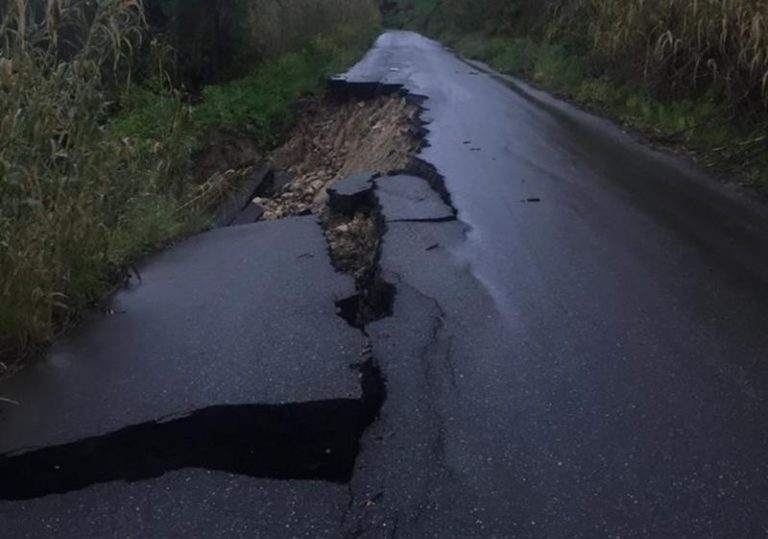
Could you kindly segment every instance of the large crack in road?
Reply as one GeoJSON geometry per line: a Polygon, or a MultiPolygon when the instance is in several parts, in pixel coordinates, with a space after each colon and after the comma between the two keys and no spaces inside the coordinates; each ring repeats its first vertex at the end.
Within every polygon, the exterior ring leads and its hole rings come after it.
{"type": "MultiPolygon", "coordinates": [[[[762,536],[766,528],[766,437],[763,406],[768,385],[760,367],[768,342],[762,323],[768,311],[760,287],[748,286],[761,271],[766,252],[758,241],[768,224],[754,209],[710,189],[707,180],[673,157],[654,153],[616,129],[520,85],[511,89],[471,67],[434,42],[409,32],[387,32],[359,65],[329,84],[334,104],[353,125],[376,110],[407,111],[393,131],[409,143],[385,166],[368,166],[363,159],[341,173],[343,159],[326,161],[328,139],[303,136],[316,158],[268,174],[267,187],[231,224],[254,221],[265,209],[269,220],[210,232],[168,251],[142,269],[143,284],[119,294],[114,317],[100,318],[53,352],[47,363],[1,391],[21,406],[0,408],[0,453],[32,445],[44,449],[6,455],[6,477],[38,477],[27,489],[9,484],[0,514],[15,536],[98,536],[331,537],[523,537],[762,536]],[[134,470],[156,478],[124,483],[129,473],[110,469],[107,453],[129,457],[122,447],[136,442],[150,457],[160,446],[176,448],[159,463],[141,457],[134,470]],[[92,478],[57,481],[51,462],[66,457],[75,470],[95,447],[92,478]],[[190,430],[203,435],[196,453],[183,444],[190,430]],[[707,238],[707,251],[680,228],[707,238]],[[45,398],[35,402],[34,385],[46,388],[45,398]],[[300,417],[275,423],[282,414],[296,411],[300,417]],[[35,497],[89,485],[64,495],[35,497]],[[218,448],[215,437],[235,437],[218,448]],[[267,438],[283,441],[270,452],[267,438]],[[675,203],[656,200],[675,193],[675,203]],[[675,224],[663,216],[674,209],[675,224]],[[234,435],[250,423],[251,433],[234,435]]],[[[309,123],[343,126],[320,112],[309,123]]]]}
{"type": "Polygon", "coordinates": [[[768,386],[760,365],[768,343],[757,319],[766,319],[765,261],[768,220],[764,210],[733,195],[680,158],[654,151],[617,128],[514,80],[509,88],[472,68],[436,43],[410,32],[387,32],[362,62],[337,82],[347,90],[355,85],[374,94],[379,87],[426,96],[422,118],[429,123],[428,143],[417,156],[441,173],[462,221],[388,222],[380,268],[399,289],[392,317],[368,327],[376,355],[385,368],[389,390],[378,421],[365,433],[352,488],[358,502],[346,530],[351,537],[437,537],[449,532],[464,537],[529,537],[760,536],[766,529],[765,431],[760,406],[768,386]]]}
{"type": "MultiPolygon", "coordinates": [[[[347,365],[359,374],[360,398],[340,398],[299,402],[214,405],[128,425],[114,430],[69,441],[70,436],[51,436],[66,442],[13,450],[0,456],[0,500],[20,502],[85,491],[98,485],[122,481],[139,484],[189,469],[225,472],[251,478],[290,480],[319,480],[350,485],[340,533],[367,525],[359,510],[377,505],[385,493],[369,495],[353,480],[364,435],[378,417],[385,402],[388,365],[380,365],[376,355],[382,341],[377,329],[371,334],[368,329],[393,315],[400,285],[412,290],[396,273],[383,271],[380,262],[388,227],[406,224],[442,224],[456,221],[456,213],[442,177],[433,166],[416,156],[424,146],[428,131],[422,119],[424,99],[395,86],[343,85],[333,80],[328,106],[315,104],[316,110],[297,130],[297,135],[275,154],[271,163],[283,168],[262,169],[233,200],[220,223],[233,229],[265,226],[251,221],[309,219],[296,216],[314,213],[327,242],[328,257],[337,272],[353,277],[355,293],[334,299],[335,313],[363,337],[355,360],[347,365]],[[365,119],[375,119],[367,138],[365,119]]],[[[431,306],[423,306],[413,312],[424,322],[427,339],[414,361],[421,365],[419,378],[427,390],[421,402],[429,417],[420,430],[426,435],[434,463],[443,461],[444,421],[434,401],[440,390],[435,385],[445,371],[455,377],[450,361],[451,343],[443,337],[445,313],[434,298],[431,306]]],[[[297,262],[314,260],[318,254],[308,251],[296,256],[297,262]]],[[[152,271],[144,271],[148,280],[152,283],[152,271]]],[[[39,438],[34,435],[26,437],[35,443],[39,438]]],[[[435,243],[427,251],[441,247],[435,243]]]]}
{"type": "Polygon", "coordinates": [[[344,399],[277,405],[218,406],[196,411],[179,418],[169,418],[124,428],[118,431],[67,444],[7,455],[0,458],[0,500],[24,500],[65,493],[112,481],[146,481],[176,470],[192,468],[225,472],[256,478],[322,480],[345,483],[350,480],[358,449],[359,438],[378,411],[383,390],[375,372],[369,372],[370,381],[364,382],[363,400],[344,399]]]}
{"type": "Polygon", "coordinates": [[[225,226],[244,226],[251,217],[274,220],[314,211],[324,231],[331,261],[338,272],[354,277],[356,294],[334,301],[338,315],[365,337],[359,361],[349,365],[360,372],[360,399],[335,399],[279,404],[218,405],[131,425],[106,433],[38,448],[18,449],[0,456],[0,500],[29,500],[55,494],[62,494],[113,481],[141,482],[186,468],[222,471],[257,478],[286,479],[318,479],[345,484],[351,480],[362,434],[375,419],[385,399],[385,385],[366,326],[391,315],[397,287],[383,277],[379,263],[387,222],[418,221],[420,212],[425,209],[424,222],[455,220],[455,209],[437,210],[442,215],[429,217],[436,204],[424,205],[434,184],[446,199],[447,194],[435,170],[413,156],[423,145],[424,126],[420,123],[419,98],[412,99],[404,92],[361,92],[354,87],[342,93],[336,84],[327,109],[317,112],[297,129],[297,135],[277,152],[272,161],[285,163],[288,155],[301,155],[302,163],[260,172],[261,182],[246,186],[247,192],[260,195],[253,201],[265,209],[255,212],[240,193],[232,202],[242,208],[239,213],[228,210],[225,226]],[[383,211],[405,202],[406,218],[390,218],[383,211]],[[370,132],[374,140],[365,137],[363,122],[375,120],[370,132]],[[415,170],[426,171],[425,178],[404,175],[415,170]],[[342,174],[350,171],[358,173],[342,180],[342,174]]]}

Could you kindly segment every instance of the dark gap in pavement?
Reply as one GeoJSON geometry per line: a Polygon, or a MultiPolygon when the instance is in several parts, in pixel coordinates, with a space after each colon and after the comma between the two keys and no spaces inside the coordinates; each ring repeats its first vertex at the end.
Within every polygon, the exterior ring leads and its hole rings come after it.
{"type": "Polygon", "coordinates": [[[397,223],[443,223],[457,221],[455,216],[450,217],[425,218],[423,219],[397,219],[389,221],[390,224],[397,223]]]}
{"type": "Polygon", "coordinates": [[[402,84],[392,84],[376,82],[349,82],[342,76],[330,78],[327,84],[327,91],[329,96],[342,102],[348,101],[354,98],[361,99],[372,99],[379,96],[387,96],[398,94],[403,97],[407,97],[408,93],[402,84]]]}
{"type": "Polygon", "coordinates": [[[386,223],[375,190],[374,180],[378,175],[370,173],[363,173],[340,181],[329,193],[326,218],[322,221],[330,247],[331,258],[336,261],[337,270],[350,274],[355,277],[357,294],[336,301],[337,314],[352,326],[364,332],[367,324],[391,316],[396,292],[395,286],[385,280],[381,275],[380,264],[382,238],[386,230],[386,223]],[[363,238],[345,238],[338,234],[339,227],[333,225],[340,219],[346,223],[354,223],[355,216],[364,215],[368,230],[363,238]],[[356,262],[352,264],[338,264],[339,259],[351,259],[356,262]],[[357,256],[353,257],[349,254],[356,252],[357,256]],[[351,221],[347,215],[353,216],[351,221]]]}
{"type": "MultiPolygon", "coordinates": [[[[344,272],[355,275],[358,294],[336,301],[337,314],[352,326],[365,332],[366,324],[392,316],[396,291],[396,287],[382,278],[380,264],[382,239],[386,232],[386,221],[375,193],[376,189],[375,180],[379,174],[364,172],[340,181],[330,191],[327,205],[328,213],[322,223],[326,231],[332,259],[339,259],[338,239],[332,236],[334,216],[356,215],[364,211],[371,224],[371,232],[376,241],[358,242],[358,247],[370,250],[364,264],[351,271],[345,268],[344,272]]],[[[328,83],[328,93],[330,98],[343,102],[353,99],[372,99],[377,96],[398,94],[418,109],[410,132],[419,142],[421,151],[428,146],[427,138],[429,131],[423,117],[427,97],[409,92],[403,85],[374,82],[350,82],[342,77],[333,77],[328,83]]],[[[413,155],[404,169],[389,171],[388,176],[407,175],[424,179],[450,209],[454,216],[446,218],[412,220],[416,222],[446,222],[455,220],[458,212],[453,204],[443,176],[433,164],[413,155]]]]}
{"type": "Polygon", "coordinates": [[[256,478],[314,480],[347,483],[351,479],[362,433],[375,419],[385,397],[384,383],[374,361],[370,357],[360,364],[362,397],[358,399],[339,399],[277,405],[256,404],[209,407],[184,416],[134,425],[114,432],[61,445],[0,455],[0,500],[24,500],[79,490],[95,484],[116,481],[136,482],[159,477],[169,472],[187,468],[197,468],[238,474],[256,478]]]}
{"type": "Polygon", "coordinates": [[[0,498],[7,500],[28,499],[81,489],[94,484],[120,480],[139,481],[158,477],[169,472],[186,468],[200,468],[273,479],[320,479],[338,482],[348,482],[357,452],[358,439],[365,425],[363,405],[358,400],[331,400],[307,403],[295,403],[277,406],[261,405],[223,406],[207,408],[178,419],[140,424],[111,433],[70,443],[3,457],[0,461],[0,498]]]}
{"type": "Polygon", "coordinates": [[[354,295],[336,302],[337,314],[351,326],[363,330],[369,323],[386,318],[392,315],[396,290],[395,286],[378,276],[358,293],[354,295]]]}

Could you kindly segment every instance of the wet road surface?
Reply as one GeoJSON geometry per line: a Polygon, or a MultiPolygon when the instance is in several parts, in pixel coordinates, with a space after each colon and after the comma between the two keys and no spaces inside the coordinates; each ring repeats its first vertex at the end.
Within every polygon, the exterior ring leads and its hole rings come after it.
{"type": "MultiPolygon", "coordinates": [[[[420,157],[439,170],[461,223],[389,226],[381,267],[395,274],[401,299],[431,304],[433,340],[409,348],[422,351],[402,373],[402,383],[421,369],[423,380],[398,402],[389,359],[399,365],[408,352],[382,339],[380,357],[391,388],[378,428],[388,424],[395,437],[402,426],[412,424],[412,444],[396,456],[382,443],[383,466],[366,450],[355,482],[372,491],[406,483],[409,472],[398,472],[398,463],[418,460],[419,488],[398,490],[382,511],[361,516],[362,527],[397,523],[404,536],[438,536],[437,529],[461,530],[461,536],[619,537],[764,536],[768,531],[768,475],[765,407],[768,349],[766,288],[767,224],[765,211],[718,186],[684,162],[640,145],[618,129],[520,84],[510,88],[463,63],[431,41],[409,33],[390,33],[345,79],[353,83],[403,84],[408,91],[424,96],[429,145],[420,157]],[[425,257],[416,254],[434,243],[442,246],[425,257]]],[[[387,335],[403,335],[418,310],[400,307],[387,323],[387,335]]]]}
{"type": "MultiPolygon", "coordinates": [[[[397,290],[391,314],[365,328],[387,387],[377,420],[362,434],[352,476],[278,477],[194,462],[149,477],[119,478],[33,498],[14,490],[0,502],[0,520],[18,537],[64,536],[425,537],[763,537],[768,535],[768,422],[765,411],[768,350],[768,221],[765,210],[705,177],[681,159],[651,150],[611,125],[516,82],[502,82],[417,34],[390,31],[342,81],[350,92],[388,91],[395,87],[421,97],[428,144],[419,156],[433,186],[386,177],[374,181],[386,226],[380,263],[382,277],[397,290]]],[[[0,415],[0,445],[5,451],[28,445],[62,444],[92,437],[122,440],[119,428],[146,424],[168,415],[231,404],[337,403],[359,424],[352,402],[360,400],[357,378],[344,368],[363,338],[333,316],[333,306],[352,286],[330,272],[319,231],[286,230],[312,222],[287,220],[285,235],[253,240],[249,251],[300,235],[307,244],[291,259],[273,255],[254,277],[258,288],[290,268],[284,289],[308,276],[292,262],[304,253],[313,254],[309,327],[294,350],[316,345],[312,361],[293,371],[295,353],[268,352],[267,357],[289,360],[266,362],[284,392],[258,385],[259,367],[239,368],[263,346],[273,349],[289,316],[307,316],[293,296],[269,293],[270,302],[250,302],[251,287],[236,290],[207,310],[204,325],[195,313],[177,339],[190,334],[203,349],[231,348],[233,376],[208,372],[229,397],[218,398],[180,357],[148,383],[154,395],[164,386],[172,393],[149,406],[110,405],[108,391],[73,400],[102,408],[82,422],[76,405],[33,404],[0,415]],[[243,315],[262,329],[267,319],[279,321],[244,343],[243,315]],[[182,402],[172,388],[179,377],[192,388],[182,402]],[[20,428],[26,413],[34,417],[36,429],[20,428]],[[329,342],[340,338],[349,345],[342,354],[329,342]],[[235,321],[228,301],[241,306],[235,321]]],[[[164,306],[179,253],[209,259],[193,241],[150,262],[143,286],[155,287],[143,307],[165,319],[164,306]],[[166,278],[155,282],[152,267],[166,278]]],[[[148,329],[132,328],[94,348],[115,321],[84,327],[86,355],[133,355],[128,336],[145,340],[139,350],[156,348],[148,329]]],[[[47,380],[0,388],[0,395],[35,397],[35,391],[68,390],[57,352],[42,366],[47,380]]],[[[225,287],[209,270],[187,278],[186,288],[217,296],[243,276],[230,273],[225,287]]],[[[260,224],[213,234],[258,236],[260,224]]]]}

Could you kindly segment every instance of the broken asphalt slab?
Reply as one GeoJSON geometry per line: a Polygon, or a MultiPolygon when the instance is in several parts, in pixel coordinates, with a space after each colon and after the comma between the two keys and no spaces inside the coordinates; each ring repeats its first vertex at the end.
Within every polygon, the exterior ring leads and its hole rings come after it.
{"type": "Polygon", "coordinates": [[[443,202],[439,195],[424,178],[406,175],[397,175],[395,176],[385,176],[375,180],[376,186],[376,196],[386,222],[413,221],[448,221],[455,220],[455,212],[443,202]]]}
{"type": "Polygon", "coordinates": [[[354,175],[336,182],[327,190],[328,196],[328,207],[333,211],[347,216],[351,216],[362,207],[372,207],[374,204],[372,193],[374,179],[377,175],[370,172],[365,172],[354,175]]]}
{"type": "Polygon", "coordinates": [[[255,202],[250,202],[237,216],[228,226],[238,226],[258,222],[263,216],[265,209],[255,202]]]}
{"type": "Polygon", "coordinates": [[[262,162],[256,166],[254,170],[250,172],[246,178],[239,181],[233,193],[223,202],[214,219],[216,226],[221,227],[244,224],[257,221],[261,214],[257,212],[256,207],[250,203],[258,194],[269,188],[275,182],[275,174],[267,163],[262,162]]]}
{"type": "Polygon", "coordinates": [[[494,429],[505,428],[504,405],[494,415],[493,410],[500,404],[493,399],[492,386],[508,384],[503,377],[488,383],[486,376],[503,371],[502,365],[513,358],[514,347],[502,337],[505,332],[491,297],[460,259],[451,253],[465,242],[466,228],[461,222],[390,222],[383,240],[381,275],[395,286],[397,293],[392,315],[366,327],[388,383],[387,399],[375,424],[363,435],[363,447],[351,485],[356,501],[348,518],[347,533],[363,530],[360,537],[382,537],[394,528],[405,537],[439,537],[442,530],[461,530],[461,537],[508,537],[515,523],[524,515],[519,507],[526,490],[500,497],[506,477],[496,477],[502,470],[496,470],[498,445],[492,444],[494,429]],[[488,395],[480,407],[467,396],[488,395]],[[374,504],[366,505],[363,501],[379,494],[374,504]],[[470,435],[467,425],[474,425],[470,435]]]}
{"type": "Polygon", "coordinates": [[[55,346],[46,358],[0,386],[0,394],[19,403],[16,407],[5,403],[0,411],[0,452],[70,443],[168,417],[220,405],[270,405],[340,399],[361,399],[360,374],[349,367],[359,362],[364,342],[362,335],[336,315],[335,301],[354,293],[353,279],[333,272],[322,231],[312,216],[216,230],[191,239],[149,260],[141,269],[141,282],[117,294],[111,303],[111,315],[98,315],[55,346]]]}
{"type": "Polygon", "coordinates": [[[449,221],[455,219],[455,211],[445,203],[439,194],[430,185],[426,179],[413,175],[395,175],[381,176],[370,173],[363,173],[340,180],[328,189],[328,207],[335,212],[350,216],[360,209],[378,206],[386,222],[413,221],[449,221]]]}

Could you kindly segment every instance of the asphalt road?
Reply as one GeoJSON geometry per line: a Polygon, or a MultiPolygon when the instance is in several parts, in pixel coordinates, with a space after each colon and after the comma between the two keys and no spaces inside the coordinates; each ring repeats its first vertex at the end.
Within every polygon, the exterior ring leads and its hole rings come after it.
{"type": "MultiPolygon", "coordinates": [[[[125,317],[98,317],[23,378],[0,387],[0,395],[20,400],[23,406],[0,408],[0,446],[4,451],[34,444],[54,449],[0,458],[0,478],[17,477],[20,464],[40,481],[38,488],[0,487],[0,520],[11,537],[706,537],[768,537],[768,423],[765,408],[768,385],[768,218],[765,209],[698,171],[683,159],[654,150],[609,124],[513,80],[502,81],[417,34],[389,31],[343,81],[353,91],[385,90],[393,84],[422,97],[428,144],[419,157],[435,169],[449,201],[417,178],[383,177],[374,182],[387,226],[380,264],[383,277],[397,290],[391,314],[365,328],[386,385],[386,398],[376,420],[361,434],[359,377],[348,368],[364,338],[334,315],[334,303],[351,293],[351,283],[331,272],[320,233],[310,218],[233,228],[197,238],[148,262],[141,287],[116,298],[131,303],[125,317]],[[315,454],[289,455],[287,463],[262,447],[275,437],[275,421],[329,425],[323,439],[355,461],[352,475],[315,454]],[[72,374],[85,361],[107,389],[66,401],[67,390],[87,391],[88,375],[72,374]],[[122,457],[124,443],[155,456],[157,440],[171,439],[174,450],[162,459],[122,457]],[[58,481],[57,457],[87,468],[92,479],[58,481]],[[154,375],[146,382],[138,370],[124,389],[130,358],[141,358],[154,375]],[[210,435],[224,444],[187,437],[189,429],[208,428],[221,423],[210,435]],[[206,449],[193,458],[179,459],[187,438],[206,449]],[[235,433],[242,412],[260,435],[235,433]],[[255,470],[241,466],[255,450],[267,464],[255,470]],[[104,450],[119,456],[120,474],[103,462],[104,450]],[[25,407],[53,387],[58,398],[25,407]],[[143,313],[157,317],[163,329],[139,322],[143,313]],[[339,434],[331,416],[356,426],[339,434]],[[290,241],[295,247],[258,254],[290,241]],[[186,412],[192,415],[156,422],[167,415],[186,412]]],[[[296,436],[316,436],[303,425],[296,436]]]]}
{"type": "Polygon", "coordinates": [[[412,33],[392,32],[383,36],[374,50],[345,77],[351,83],[403,84],[408,91],[425,97],[429,147],[420,156],[442,174],[460,222],[390,225],[381,264],[398,281],[398,310],[384,327],[377,352],[388,376],[390,394],[376,428],[399,440],[363,452],[354,482],[360,492],[395,492],[377,511],[362,511],[360,529],[396,525],[403,536],[552,537],[761,537],[768,534],[768,435],[765,409],[768,350],[768,305],[766,297],[767,213],[673,156],[654,151],[613,126],[512,80],[511,88],[458,59],[437,44],[412,33]],[[426,327],[408,344],[418,318],[426,327]],[[427,310],[430,322],[414,313],[427,310]]]}

